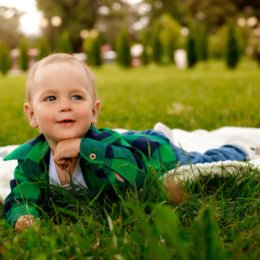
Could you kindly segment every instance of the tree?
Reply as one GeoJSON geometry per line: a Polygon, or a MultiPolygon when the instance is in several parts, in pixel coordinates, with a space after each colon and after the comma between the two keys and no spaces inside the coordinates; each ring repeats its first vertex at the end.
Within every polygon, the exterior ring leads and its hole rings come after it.
{"type": "Polygon", "coordinates": [[[225,59],[226,46],[227,38],[227,27],[228,26],[224,25],[217,30],[216,33],[210,35],[209,40],[209,54],[211,58],[218,59],[225,59]]]}
{"type": "Polygon", "coordinates": [[[188,8],[193,20],[201,21],[202,22],[206,25],[207,25],[207,31],[214,32],[219,27],[226,23],[228,17],[233,17],[237,14],[237,9],[235,5],[232,1],[220,0],[202,0],[204,1],[198,0],[186,0],[188,8]]]}
{"type": "Polygon", "coordinates": [[[118,64],[124,67],[130,67],[131,65],[131,60],[130,45],[129,41],[128,34],[124,29],[120,34],[118,39],[117,46],[117,60],[118,64]]]}
{"type": "Polygon", "coordinates": [[[151,48],[149,44],[149,34],[148,30],[144,30],[141,35],[141,41],[143,48],[142,57],[141,55],[142,64],[144,65],[148,65],[150,61],[151,57],[150,58],[151,54],[151,48]]]}
{"type": "Polygon", "coordinates": [[[9,8],[1,6],[0,7],[0,35],[1,41],[6,43],[9,48],[13,48],[17,47],[19,40],[20,34],[18,28],[19,23],[19,19],[21,15],[21,12],[14,8],[9,8]]]}
{"type": "Polygon", "coordinates": [[[197,62],[198,59],[197,54],[196,39],[195,41],[194,33],[192,32],[190,32],[188,37],[187,40],[187,53],[188,67],[190,68],[194,67],[197,62]]]}
{"type": "Polygon", "coordinates": [[[11,64],[12,65],[11,61],[10,50],[7,45],[2,43],[1,45],[0,43],[0,70],[4,76],[11,68],[11,64]]]}
{"type": "Polygon", "coordinates": [[[26,41],[23,37],[20,41],[19,46],[19,52],[20,50],[19,59],[19,66],[22,71],[27,71],[29,67],[29,61],[28,50],[28,46],[26,41]]]}
{"type": "Polygon", "coordinates": [[[249,0],[251,1],[245,0],[231,0],[236,7],[239,12],[239,13],[243,13],[252,16],[256,16],[259,20],[260,18],[260,1],[258,0],[249,0]]]}
{"type": "Polygon", "coordinates": [[[197,31],[196,38],[197,45],[198,59],[204,61],[206,61],[208,58],[208,37],[205,26],[204,24],[199,23],[196,27],[197,31]]]}
{"type": "Polygon", "coordinates": [[[228,29],[227,42],[226,61],[228,67],[232,69],[236,67],[239,61],[239,48],[238,39],[236,33],[235,28],[233,23],[230,23],[228,29]]]}
{"type": "Polygon", "coordinates": [[[151,21],[166,13],[170,15],[176,19],[179,23],[185,26],[191,21],[195,20],[203,22],[206,26],[206,31],[212,33],[213,33],[222,26],[228,21],[229,17],[236,17],[238,13],[242,17],[256,16],[260,20],[260,0],[228,0],[230,1],[222,0],[155,0],[143,0],[151,6],[151,10],[150,15],[151,21]]]}
{"type": "Polygon", "coordinates": [[[65,31],[62,32],[59,40],[56,47],[57,51],[65,53],[73,53],[73,48],[71,38],[69,32],[65,30],[65,31]]]}
{"type": "Polygon", "coordinates": [[[43,58],[49,54],[50,52],[50,47],[48,43],[44,37],[42,37],[38,39],[38,43],[37,44],[39,52],[38,59],[39,60],[43,58]]]}
{"type": "Polygon", "coordinates": [[[89,37],[85,39],[83,47],[85,54],[86,52],[87,58],[87,62],[88,64],[93,66],[97,66],[97,67],[102,65],[101,48],[101,38],[99,34],[95,31],[93,31],[91,35],[91,32],[89,37]]]}
{"type": "Polygon", "coordinates": [[[182,0],[155,0],[157,1],[151,0],[146,0],[144,1],[151,5],[151,18],[152,22],[161,16],[165,14],[169,15],[173,18],[180,22],[181,24],[185,24],[185,18],[188,14],[187,4],[182,0]]]}
{"type": "Polygon", "coordinates": [[[155,26],[153,26],[155,35],[159,38],[160,43],[158,42],[157,44],[161,44],[161,62],[164,64],[172,63],[173,61],[173,54],[175,50],[179,47],[180,47],[180,42],[181,34],[180,36],[181,27],[179,23],[173,18],[169,15],[168,14],[164,14],[154,21],[155,26]]]}
{"type": "Polygon", "coordinates": [[[63,31],[67,30],[70,36],[71,36],[73,51],[81,51],[82,43],[82,39],[80,35],[81,30],[86,29],[93,29],[97,18],[98,9],[101,1],[95,0],[83,0],[63,1],[41,0],[37,0],[37,4],[39,9],[43,11],[45,16],[49,20],[47,21],[52,21],[53,17],[57,16],[61,18],[61,22],[60,26],[56,27],[51,25],[44,29],[44,33],[50,42],[52,47],[55,45],[57,46],[57,42],[59,38],[63,31]]]}
{"type": "Polygon", "coordinates": [[[162,57],[163,53],[162,44],[159,36],[158,35],[156,36],[155,34],[153,41],[152,40],[153,44],[152,48],[153,50],[153,61],[158,64],[161,64],[162,62],[162,57]]]}

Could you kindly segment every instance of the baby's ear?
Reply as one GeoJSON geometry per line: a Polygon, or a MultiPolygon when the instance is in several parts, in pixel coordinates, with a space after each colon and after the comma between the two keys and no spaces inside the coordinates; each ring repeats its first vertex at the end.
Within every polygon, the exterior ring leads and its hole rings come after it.
{"type": "Polygon", "coordinates": [[[98,113],[100,109],[101,102],[98,100],[96,100],[93,106],[92,113],[92,123],[95,127],[96,126],[98,119],[98,113]]]}
{"type": "Polygon", "coordinates": [[[24,111],[27,117],[32,128],[38,128],[38,124],[34,116],[34,112],[31,104],[27,102],[25,103],[24,104],[24,111]]]}

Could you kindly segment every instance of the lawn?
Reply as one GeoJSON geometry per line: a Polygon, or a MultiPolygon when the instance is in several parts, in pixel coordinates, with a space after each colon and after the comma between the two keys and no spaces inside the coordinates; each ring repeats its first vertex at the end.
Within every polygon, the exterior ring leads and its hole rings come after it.
{"type": "MultiPolygon", "coordinates": [[[[259,185],[259,175],[249,167],[247,171],[240,171],[237,175],[229,176],[223,168],[223,176],[218,177],[210,175],[184,184],[188,197],[187,201],[178,206],[169,204],[161,188],[161,183],[151,175],[142,191],[130,190],[124,193],[117,192],[112,198],[102,194],[98,195],[85,192],[81,194],[71,194],[53,191],[59,203],[54,206],[50,204],[49,217],[43,216],[38,228],[30,229],[18,235],[0,219],[0,259],[32,259],[36,260],[55,259],[169,259],[188,260],[193,259],[204,260],[235,260],[239,259],[260,260],[259,185]]],[[[227,70],[223,63],[213,62],[198,65],[194,70],[179,70],[172,66],[159,67],[151,66],[145,68],[121,69],[113,65],[94,70],[97,80],[97,91],[102,103],[99,119],[99,127],[138,129],[149,129],[158,121],[164,122],[172,128],[179,128],[190,130],[201,128],[210,130],[224,126],[241,126],[260,127],[259,101],[260,97],[259,85],[260,79],[260,68],[253,62],[243,61],[237,70],[227,70]]],[[[24,94],[25,75],[0,77],[0,109],[1,113],[0,138],[0,145],[17,144],[34,137],[37,133],[29,127],[22,110],[24,94]]]]}

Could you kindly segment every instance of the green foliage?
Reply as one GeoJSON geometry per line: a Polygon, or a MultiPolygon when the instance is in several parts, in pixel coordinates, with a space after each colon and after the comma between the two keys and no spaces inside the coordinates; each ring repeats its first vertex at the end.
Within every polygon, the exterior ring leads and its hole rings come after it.
{"type": "Polygon", "coordinates": [[[219,259],[217,260],[226,259],[225,254],[225,250],[219,238],[219,229],[215,217],[215,212],[210,206],[204,206],[206,207],[199,210],[198,216],[195,220],[193,224],[194,229],[192,234],[194,243],[193,247],[191,250],[190,255],[192,256],[191,259],[210,260],[219,259]]]}
{"type": "Polygon", "coordinates": [[[257,62],[259,67],[260,67],[260,49],[257,49],[255,54],[255,58],[257,62]]]}
{"type": "Polygon", "coordinates": [[[40,37],[42,38],[39,38],[37,45],[38,46],[39,54],[37,58],[39,59],[37,60],[39,60],[48,55],[49,53],[50,55],[51,50],[50,52],[50,47],[48,43],[44,37],[40,37]]]}
{"type": "Polygon", "coordinates": [[[190,32],[187,39],[186,49],[187,53],[188,67],[190,68],[194,67],[198,60],[197,48],[195,36],[194,36],[193,32],[190,32]]]}
{"type": "Polygon", "coordinates": [[[227,26],[220,27],[219,30],[215,33],[209,36],[209,53],[210,57],[214,58],[215,59],[224,59],[225,57],[226,48],[227,36],[227,26]]]}
{"type": "Polygon", "coordinates": [[[148,65],[150,63],[151,57],[151,51],[152,53],[151,48],[149,42],[149,34],[148,30],[144,30],[141,35],[141,43],[143,47],[143,50],[141,58],[143,66],[144,65],[148,65]]]}
{"type": "Polygon", "coordinates": [[[61,37],[57,40],[59,41],[55,44],[57,44],[57,48],[58,52],[69,53],[73,53],[73,48],[70,35],[68,31],[66,30],[62,32],[61,37]]]}
{"type": "MultiPolygon", "coordinates": [[[[122,128],[138,130],[152,128],[155,123],[159,121],[164,122],[172,128],[177,128],[189,130],[202,129],[215,129],[227,125],[239,126],[260,127],[260,119],[258,115],[259,108],[256,100],[260,99],[259,85],[260,79],[259,69],[255,61],[248,62],[243,60],[235,71],[227,70],[223,61],[200,63],[192,70],[180,70],[173,66],[151,66],[136,68],[132,70],[125,70],[115,65],[105,65],[100,69],[93,69],[97,79],[97,92],[102,102],[102,108],[99,114],[99,127],[122,128]],[[245,110],[245,107],[250,107],[250,110],[245,110]]],[[[0,145],[17,144],[33,138],[38,132],[32,129],[29,125],[22,109],[24,98],[25,75],[0,78],[0,109],[1,113],[0,138],[0,145]]]]}
{"type": "MultiPolygon", "coordinates": [[[[239,259],[259,260],[259,252],[260,228],[258,215],[260,190],[259,174],[249,167],[231,175],[223,168],[223,175],[207,175],[182,183],[189,199],[181,205],[170,205],[164,193],[160,181],[154,178],[156,173],[152,171],[143,189],[139,190],[133,188],[121,192],[93,194],[89,191],[73,192],[51,186],[51,191],[56,201],[50,200],[47,211],[40,220],[38,227],[27,230],[23,233],[17,233],[2,220],[0,220],[0,259],[58,259],[129,259],[216,260],[235,260],[239,259]]],[[[150,129],[156,121],[161,121],[173,128],[192,130],[200,128],[211,130],[226,125],[260,127],[258,103],[254,101],[260,99],[259,87],[260,73],[256,63],[242,61],[236,70],[228,70],[223,63],[217,62],[197,65],[193,70],[179,70],[172,66],[150,66],[127,70],[110,64],[94,71],[98,80],[97,90],[103,104],[99,120],[99,127],[118,127],[132,129],[150,129]],[[250,111],[244,108],[250,106],[250,111]]],[[[25,75],[0,77],[0,109],[1,113],[0,138],[0,145],[21,143],[34,137],[38,132],[31,129],[23,113],[25,75]]]]}
{"type": "MultiPolygon", "coordinates": [[[[225,259],[224,248],[219,238],[218,232],[218,228],[212,207],[206,206],[205,208],[203,207],[199,210],[197,218],[193,222],[189,232],[183,228],[176,213],[168,207],[157,205],[154,211],[154,223],[156,228],[158,229],[158,233],[165,239],[164,243],[166,243],[174,249],[173,254],[177,259],[184,260],[191,260],[195,259],[206,260],[225,259]]],[[[168,259],[172,259],[170,256],[168,259]]]]}
{"type": "Polygon", "coordinates": [[[55,16],[59,16],[62,20],[62,24],[58,27],[53,28],[47,27],[44,31],[44,36],[47,38],[49,42],[56,43],[57,41],[56,37],[60,38],[65,29],[71,37],[70,42],[72,49],[71,53],[72,51],[77,52],[81,51],[82,44],[82,40],[80,36],[81,30],[86,29],[93,29],[95,24],[98,13],[99,1],[93,0],[62,1],[42,0],[37,0],[37,4],[40,10],[44,12],[46,18],[50,19],[55,16]]]}
{"type": "Polygon", "coordinates": [[[237,6],[239,5],[237,0],[229,0],[231,1],[220,0],[214,1],[216,0],[206,0],[202,1],[198,0],[188,0],[186,1],[188,9],[193,18],[195,18],[198,20],[202,21],[207,27],[207,31],[213,32],[219,27],[223,25],[227,22],[230,17],[235,17],[238,12],[238,10],[237,6]]]}
{"type": "Polygon", "coordinates": [[[83,47],[85,54],[86,52],[87,58],[87,63],[90,65],[98,67],[102,65],[101,48],[101,39],[99,35],[95,35],[94,37],[89,37],[85,39],[83,47]]]}
{"type": "Polygon", "coordinates": [[[19,47],[19,68],[23,71],[27,71],[29,67],[29,61],[28,50],[28,46],[27,42],[25,38],[23,38],[20,40],[19,47]]]}
{"type": "Polygon", "coordinates": [[[231,22],[228,28],[228,29],[228,31],[226,53],[226,62],[228,67],[232,69],[236,67],[238,65],[239,59],[239,53],[240,55],[238,40],[236,33],[236,31],[234,26],[231,22]]]}
{"type": "Polygon", "coordinates": [[[130,46],[129,37],[128,33],[124,30],[122,32],[121,30],[117,43],[117,52],[116,50],[117,56],[117,63],[123,67],[130,67],[131,65],[131,59],[130,46]]]}
{"type": "Polygon", "coordinates": [[[179,206],[171,205],[159,195],[157,199],[153,191],[148,195],[152,185],[148,181],[142,190],[130,189],[117,195],[99,193],[95,196],[86,189],[76,193],[53,187],[56,201],[48,213],[42,217],[37,227],[29,229],[22,233],[14,233],[13,229],[0,220],[0,259],[59,259],[69,259],[72,254],[75,259],[93,258],[98,259],[155,259],[192,260],[196,259],[205,260],[233,260],[242,259],[259,260],[259,223],[256,212],[258,208],[259,188],[258,175],[248,168],[248,172],[230,175],[226,174],[215,176],[210,175],[185,183],[185,189],[188,194],[188,200],[179,206]],[[144,201],[142,194],[146,190],[147,194],[144,201]]]}
{"type": "Polygon", "coordinates": [[[153,42],[153,47],[154,53],[153,57],[155,62],[159,64],[161,63],[164,64],[168,64],[173,62],[173,56],[174,50],[180,47],[182,47],[181,45],[180,24],[173,18],[169,15],[168,14],[164,14],[154,21],[153,28],[152,26],[153,42]]]}
{"type": "Polygon", "coordinates": [[[160,27],[158,23],[155,23],[153,26],[152,34],[151,39],[152,57],[153,61],[158,64],[160,64],[162,63],[163,49],[162,43],[160,37],[160,27]]]}
{"type": "Polygon", "coordinates": [[[7,46],[6,44],[0,43],[0,70],[3,75],[6,75],[9,70],[11,69],[12,63],[11,59],[10,50],[7,46]]]}
{"type": "Polygon", "coordinates": [[[150,55],[149,48],[150,50],[149,46],[145,45],[143,45],[143,50],[141,58],[142,62],[142,65],[148,65],[150,61],[150,55]]]}
{"type": "Polygon", "coordinates": [[[158,64],[161,64],[162,62],[162,57],[163,53],[162,44],[160,39],[159,36],[155,36],[153,40],[153,47],[152,45],[153,53],[153,61],[158,64]]]}
{"type": "Polygon", "coordinates": [[[4,42],[10,49],[15,48],[17,48],[19,42],[20,34],[18,30],[19,24],[19,17],[20,19],[22,13],[16,9],[14,8],[10,8],[2,5],[1,3],[0,10],[0,34],[1,42],[4,42]]]}
{"type": "Polygon", "coordinates": [[[196,35],[197,49],[198,57],[199,60],[206,61],[208,60],[208,37],[205,26],[201,24],[199,24],[197,29],[196,32],[197,32],[196,35]]]}

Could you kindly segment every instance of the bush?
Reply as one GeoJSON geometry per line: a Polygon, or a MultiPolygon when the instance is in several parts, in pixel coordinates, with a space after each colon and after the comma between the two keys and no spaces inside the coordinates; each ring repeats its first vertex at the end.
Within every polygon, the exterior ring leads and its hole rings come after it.
{"type": "Polygon", "coordinates": [[[197,62],[198,57],[197,56],[197,51],[195,37],[194,38],[193,33],[190,32],[190,33],[187,39],[187,51],[188,67],[190,68],[194,67],[197,62]]]}
{"type": "Polygon", "coordinates": [[[150,60],[149,57],[150,59],[149,52],[149,47],[148,47],[145,45],[143,45],[143,50],[141,58],[143,66],[144,65],[148,65],[150,60]]]}
{"type": "Polygon", "coordinates": [[[130,67],[131,65],[131,60],[130,45],[128,37],[128,33],[126,31],[122,31],[119,36],[117,44],[117,60],[118,64],[124,67],[130,67]]]}
{"type": "Polygon", "coordinates": [[[152,36],[151,39],[151,45],[153,52],[153,61],[158,64],[168,64],[173,63],[173,55],[175,50],[183,47],[182,42],[182,37],[180,33],[181,27],[177,20],[176,20],[168,14],[164,14],[154,20],[151,29],[152,36]]]}
{"type": "Polygon", "coordinates": [[[225,57],[225,50],[226,46],[225,45],[227,37],[227,29],[226,25],[224,26],[222,26],[218,31],[213,34],[210,35],[209,40],[209,54],[211,58],[218,59],[224,59],[225,57]]]}
{"type": "Polygon", "coordinates": [[[19,66],[22,71],[27,71],[29,67],[29,60],[28,51],[28,47],[27,43],[25,39],[23,39],[20,41],[19,48],[20,52],[19,59],[19,66]]]}
{"type": "Polygon", "coordinates": [[[239,48],[238,39],[236,33],[235,28],[233,24],[230,24],[228,29],[227,40],[226,60],[227,66],[232,69],[236,67],[239,61],[239,48]]]}
{"type": "Polygon", "coordinates": [[[153,44],[153,61],[158,64],[161,64],[162,63],[162,59],[163,51],[162,44],[160,39],[157,35],[157,37],[154,37],[153,44]]]}
{"type": "Polygon", "coordinates": [[[148,65],[150,61],[151,47],[149,45],[149,35],[148,31],[144,30],[141,36],[141,42],[143,46],[143,50],[141,58],[143,66],[144,65],[148,65]]]}
{"type": "Polygon", "coordinates": [[[4,76],[5,74],[6,76],[6,73],[10,70],[12,65],[11,61],[10,50],[5,44],[1,44],[0,47],[0,70],[4,76]]]}
{"type": "Polygon", "coordinates": [[[163,58],[162,62],[165,64],[168,64],[173,62],[173,56],[174,52],[176,49],[181,47],[181,37],[180,30],[181,32],[181,27],[177,20],[176,20],[168,14],[165,14],[160,17],[159,21],[160,27],[160,38],[163,50],[163,58]]]}
{"type": "Polygon", "coordinates": [[[197,41],[197,46],[198,56],[199,60],[205,61],[208,60],[208,39],[206,30],[205,26],[200,25],[198,28],[198,31],[196,39],[197,41]]]}
{"type": "Polygon", "coordinates": [[[37,43],[39,52],[38,58],[39,60],[43,58],[49,54],[50,52],[50,47],[48,43],[45,38],[41,37],[38,41],[38,45],[37,43]]]}
{"type": "Polygon", "coordinates": [[[68,53],[73,53],[73,48],[71,38],[68,31],[63,31],[59,40],[58,41],[57,45],[57,49],[59,52],[68,53]]]}
{"type": "Polygon", "coordinates": [[[88,64],[93,66],[97,66],[97,67],[102,65],[101,48],[101,38],[97,35],[98,36],[88,38],[86,39],[85,40],[83,47],[85,54],[86,52],[87,58],[87,62],[88,64]]]}

